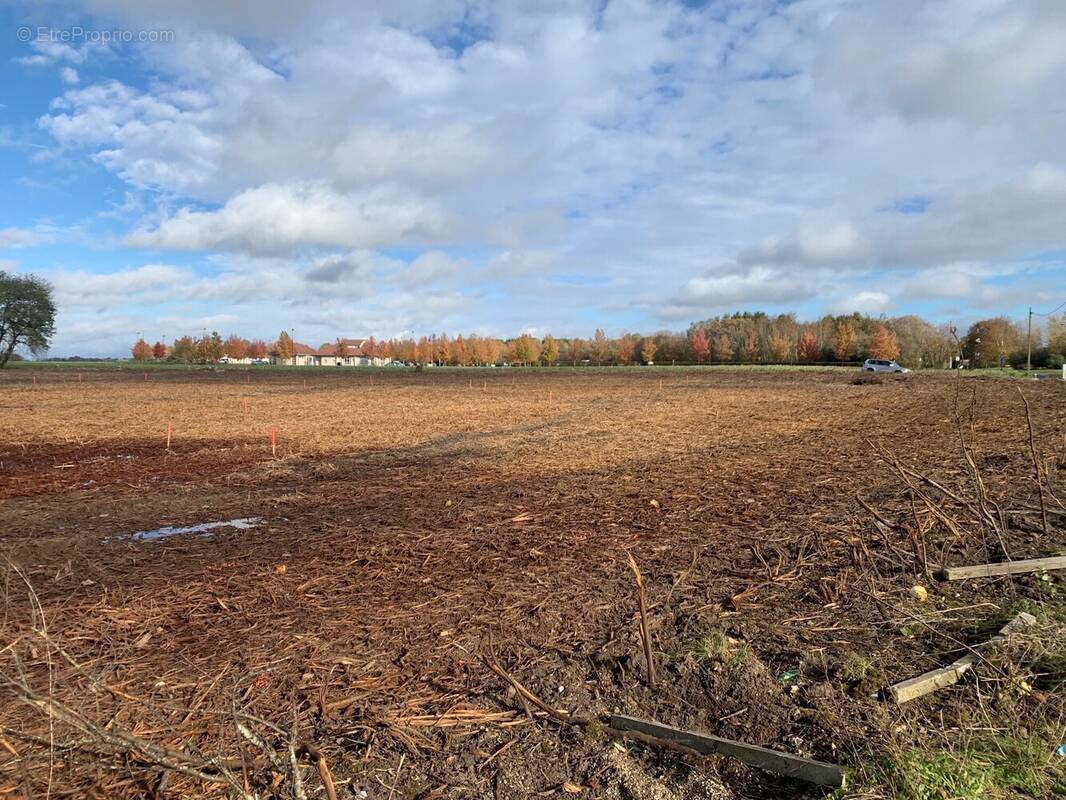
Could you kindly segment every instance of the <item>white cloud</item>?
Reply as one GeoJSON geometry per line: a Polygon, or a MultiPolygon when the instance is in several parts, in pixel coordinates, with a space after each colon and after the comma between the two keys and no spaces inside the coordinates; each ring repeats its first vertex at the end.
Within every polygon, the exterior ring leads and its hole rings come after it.
{"type": "Polygon", "coordinates": [[[78,71],[71,67],[63,67],[60,71],[60,77],[63,82],[69,85],[77,84],[80,79],[78,71]]]}
{"type": "Polygon", "coordinates": [[[68,62],[79,65],[85,63],[92,55],[107,52],[110,47],[103,41],[88,41],[76,47],[61,41],[52,41],[48,39],[35,39],[30,42],[30,46],[34,51],[34,55],[15,58],[17,63],[29,66],[44,66],[57,63],[68,62]]]}
{"type": "Polygon", "coordinates": [[[336,284],[356,282],[365,284],[370,280],[372,273],[374,258],[372,254],[366,251],[356,251],[348,253],[331,255],[318,258],[312,264],[303,274],[303,278],[313,284],[336,284]]]}
{"type": "Polygon", "coordinates": [[[443,234],[447,226],[446,214],[433,203],[411,195],[383,188],[359,194],[339,194],[323,182],[297,184],[270,184],[241,192],[216,211],[200,211],[184,208],[163,221],[156,228],[137,230],[125,238],[128,245],[138,247],[186,250],[230,249],[263,254],[279,254],[305,246],[373,248],[435,239],[443,234]]]}
{"type": "Polygon", "coordinates": [[[392,130],[380,128],[356,128],[337,143],[330,156],[338,182],[349,185],[362,185],[368,182],[397,179],[409,179],[419,182],[437,183],[458,180],[479,171],[489,163],[490,153],[484,145],[476,142],[472,133],[465,126],[451,125],[434,131],[392,130]]]}
{"type": "Polygon", "coordinates": [[[56,292],[57,301],[60,306],[89,306],[99,308],[108,308],[130,302],[159,302],[181,295],[185,287],[196,281],[190,270],[169,265],[149,264],[140,267],[123,269],[109,273],[93,273],[82,270],[60,270],[48,276],[52,282],[56,292]]]}
{"type": "Polygon", "coordinates": [[[861,4],[839,15],[833,25],[819,78],[842,89],[857,105],[898,114],[908,120],[953,118],[985,124],[1010,119],[1035,104],[1057,104],[1066,74],[1066,6],[1056,0],[955,0],[934,4],[910,0],[901,3],[861,4]]]}
{"type": "Polygon", "coordinates": [[[1040,163],[1006,179],[993,182],[977,182],[953,194],[937,198],[928,210],[917,214],[890,213],[869,209],[860,221],[844,221],[828,225],[806,222],[794,234],[768,236],[759,246],[742,251],[741,263],[788,265],[802,267],[834,267],[850,269],[941,267],[962,261],[977,263],[991,259],[1022,257],[1033,252],[1066,247],[1066,227],[1061,223],[1066,214],[1066,170],[1047,163],[1040,163]]]}
{"type": "Polygon", "coordinates": [[[465,265],[440,251],[430,251],[420,255],[407,266],[400,279],[405,283],[416,287],[449,279],[457,276],[465,265]]]}
{"type": "Polygon", "coordinates": [[[901,220],[876,234],[880,239],[878,249],[884,263],[940,264],[958,260],[982,260],[1017,257],[1051,248],[1066,247],[1066,227],[1061,223],[1066,216],[1066,170],[1050,163],[1039,163],[1004,180],[977,184],[945,199],[942,205],[914,220],[901,220]]]}
{"type": "Polygon", "coordinates": [[[795,234],[786,237],[770,236],[756,248],[741,254],[742,261],[749,263],[821,264],[853,264],[865,258],[869,251],[869,246],[855,226],[846,220],[827,223],[813,223],[802,226],[795,234]]]}
{"type": "Polygon", "coordinates": [[[52,234],[37,230],[12,227],[0,229],[0,248],[23,248],[51,242],[54,238],[52,234]]]}
{"type": "Polygon", "coordinates": [[[630,328],[647,327],[658,313],[674,317],[766,303],[823,310],[841,295],[870,306],[916,302],[972,289],[964,302],[978,303],[989,275],[1007,275],[1021,260],[1066,247],[1066,185],[1063,34],[1066,9],[1058,0],[946,0],[942,3],[830,0],[789,3],[722,3],[696,9],[681,3],[623,0],[599,6],[565,0],[547,9],[520,4],[366,3],[314,0],[298,12],[283,4],[92,0],[92,14],[117,27],[168,27],[179,31],[172,43],[117,50],[82,70],[88,50],[34,50],[28,58],[81,70],[80,82],[55,99],[38,124],[54,147],[47,166],[88,157],[127,185],[131,197],[100,226],[137,216],[125,246],[205,252],[185,295],[222,308],[230,299],[291,298],[310,316],[314,290],[330,289],[319,311],[334,324],[349,316],[398,330],[467,313],[470,321],[505,331],[550,320],[588,328],[623,316],[630,328]],[[500,303],[472,303],[478,292],[500,296],[500,303]],[[370,296],[374,312],[343,303],[370,296]],[[397,247],[403,261],[367,252],[397,247]],[[428,283],[434,302],[411,300],[428,283]]]}
{"type": "Polygon", "coordinates": [[[810,283],[781,271],[763,267],[739,270],[728,265],[723,272],[712,272],[690,279],[679,293],[675,296],[659,311],[665,318],[680,318],[702,311],[732,309],[753,304],[789,304],[796,305],[810,298],[814,293],[810,283]]]}
{"type": "Polygon", "coordinates": [[[921,271],[905,283],[904,294],[916,298],[951,298],[956,299],[963,298],[975,288],[976,283],[975,276],[964,270],[954,267],[939,268],[921,271]]]}
{"type": "Polygon", "coordinates": [[[837,301],[833,306],[833,312],[840,314],[849,314],[855,312],[871,315],[883,313],[889,308],[891,300],[888,294],[883,291],[861,291],[837,301]]]}
{"type": "Polygon", "coordinates": [[[220,301],[232,306],[267,301],[277,304],[294,305],[309,303],[322,304],[366,299],[373,294],[375,272],[383,268],[395,269],[394,265],[368,251],[353,251],[348,253],[319,257],[306,264],[291,260],[274,258],[257,259],[237,258],[221,264],[210,274],[199,274],[194,268],[164,264],[148,264],[106,272],[95,272],[62,268],[43,273],[54,284],[60,307],[85,307],[111,311],[120,306],[185,303],[192,301],[220,301]]]}
{"type": "Polygon", "coordinates": [[[506,250],[494,256],[487,265],[486,273],[491,277],[506,278],[514,278],[540,272],[545,272],[558,262],[558,256],[554,253],[543,251],[527,251],[517,252],[506,250]]]}

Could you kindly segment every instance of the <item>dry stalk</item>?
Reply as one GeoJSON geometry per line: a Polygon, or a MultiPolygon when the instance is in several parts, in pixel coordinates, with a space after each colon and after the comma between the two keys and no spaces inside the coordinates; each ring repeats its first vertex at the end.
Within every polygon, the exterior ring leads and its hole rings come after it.
{"type": "MultiPolygon", "coordinates": [[[[101,728],[65,704],[52,698],[39,695],[20,679],[0,674],[0,678],[12,690],[17,699],[55,721],[68,725],[82,734],[82,738],[58,745],[62,749],[79,751],[98,756],[122,755],[143,766],[152,766],[176,772],[207,783],[225,784],[236,790],[243,799],[254,800],[241,787],[235,775],[219,759],[205,760],[175,749],[153,743],[115,726],[101,728]]],[[[4,729],[10,735],[23,738],[18,731],[4,729]]],[[[55,742],[50,734],[49,741],[55,742]]]]}
{"type": "Polygon", "coordinates": [[[1027,423],[1030,451],[1033,464],[1034,474],[1042,520],[1044,535],[1050,535],[1048,519],[1044,497],[1043,484],[1041,476],[1040,460],[1036,449],[1033,425],[1028,400],[1019,386],[1018,391],[1023,401],[1027,423]]]}
{"type": "Polygon", "coordinates": [[[649,687],[653,689],[657,687],[657,680],[655,664],[648,623],[645,582],[637,564],[631,553],[627,551],[628,563],[636,581],[638,605],[640,620],[640,632],[646,661],[649,687]]]}
{"type": "Polygon", "coordinates": [[[566,712],[562,712],[553,708],[534,694],[514,677],[500,666],[495,657],[490,636],[488,645],[489,655],[482,657],[486,665],[495,674],[507,681],[523,701],[533,705],[558,722],[570,725],[584,725],[588,723],[587,719],[566,712]]]}

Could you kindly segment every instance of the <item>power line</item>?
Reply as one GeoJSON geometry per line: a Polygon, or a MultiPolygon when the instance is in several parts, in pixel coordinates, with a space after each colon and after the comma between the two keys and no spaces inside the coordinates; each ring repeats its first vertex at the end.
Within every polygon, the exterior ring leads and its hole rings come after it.
{"type": "Polygon", "coordinates": [[[1035,316],[1046,317],[1050,316],[1054,314],[1066,306],[1066,301],[1062,303],[1054,309],[1046,313],[1034,312],[1030,309],[1030,314],[1035,316]]]}
{"type": "Polygon", "coordinates": [[[1027,352],[1026,370],[1027,374],[1031,371],[1032,355],[1032,322],[1034,315],[1040,317],[1049,317],[1057,312],[1066,306],[1066,300],[1054,309],[1046,313],[1034,312],[1030,306],[1028,312],[1027,352]]]}

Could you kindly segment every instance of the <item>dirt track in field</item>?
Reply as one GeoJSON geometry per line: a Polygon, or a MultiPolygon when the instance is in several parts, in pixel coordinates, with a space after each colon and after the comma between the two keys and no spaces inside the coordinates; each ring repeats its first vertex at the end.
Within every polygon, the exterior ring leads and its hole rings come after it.
{"type": "MultiPolygon", "coordinates": [[[[1019,383],[923,376],[855,386],[851,371],[815,373],[621,369],[610,371],[306,372],[162,372],[46,373],[32,386],[23,371],[0,374],[0,541],[19,573],[8,573],[4,642],[15,641],[32,686],[89,715],[181,751],[246,758],[249,786],[268,793],[271,769],[255,765],[265,756],[236,733],[235,711],[297,731],[325,753],[344,796],[521,797],[558,794],[567,782],[596,797],[818,796],[818,792],[721,761],[701,769],[677,756],[618,749],[599,736],[528,719],[520,702],[484,664],[490,634],[499,662],[541,698],[586,716],[621,711],[835,762],[853,763],[889,736],[921,735],[921,719],[869,699],[885,678],[910,676],[941,662],[951,647],[930,634],[899,635],[912,616],[932,613],[963,631],[976,632],[1009,592],[1038,592],[1033,579],[931,588],[931,606],[915,607],[906,590],[922,577],[905,531],[914,519],[934,564],[1002,558],[1001,546],[972,525],[953,533],[910,504],[910,493],[869,443],[886,444],[902,463],[961,494],[972,487],[960,450],[960,426],[992,496],[1010,500],[1012,557],[1047,555],[1066,544],[1066,518],[1053,515],[1050,535],[1041,531],[1019,383]],[[626,552],[632,553],[647,578],[661,686],[648,689],[626,552]],[[257,529],[134,543],[125,535],[159,526],[262,517],[257,529]],[[28,633],[31,605],[21,572],[38,596],[52,647],[28,633]],[[707,661],[695,645],[713,631],[726,637],[727,658],[707,661]],[[880,534],[857,494],[900,528],[880,534]],[[849,667],[856,652],[873,666],[862,675],[849,667]],[[278,458],[270,457],[270,430],[278,431],[278,458]]],[[[158,769],[91,767],[84,753],[62,758],[51,779],[74,793],[145,795],[158,769]]],[[[1062,385],[1025,385],[1051,489],[1066,497],[1057,454],[1066,426],[1062,385]]],[[[42,787],[36,743],[4,734],[15,750],[0,767],[5,785],[42,787]]],[[[14,731],[48,734],[43,718],[11,704],[0,722],[14,731]]],[[[233,787],[175,776],[169,791],[226,796],[233,787]]],[[[947,709],[963,725],[967,704],[947,709]]]]}

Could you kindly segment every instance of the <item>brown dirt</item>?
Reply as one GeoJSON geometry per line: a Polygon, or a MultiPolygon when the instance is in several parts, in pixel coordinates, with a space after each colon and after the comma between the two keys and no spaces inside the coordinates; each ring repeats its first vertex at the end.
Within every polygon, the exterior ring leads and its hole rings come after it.
{"type": "MultiPolygon", "coordinates": [[[[919,735],[923,722],[869,697],[878,686],[944,662],[954,647],[935,631],[968,631],[1018,596],[1038,596],[1043,588],[1034,577],[948,585],[925,582],[910,549],[907,526],[921,526],[932,562],[967,563],[1001,557],[1000,546],[939,493],[936,501],[962,527],[952,532],[925,509],[913,509],[907,487],[871,449],[871,441],[957,494],[973,490],[959,444],[958,415],[991,496],[1006,500],[1012,557],[1047,555],[1066,544],[1066,517],[1054,515],[1049,535],[1030,511],[1037,500],[1017,383],[919,376],[854,386],[849,372],[793,373],[626,369],[601,372],[471,371],[408,374],[326,373],[129,373],[43,374],[32,388],[18,372],[0,375],[0,535],[7,556],[34,589],[43,613],[36,615],[20,573],[8,572],[3,642],[35,688],[96,720],[184,751],[247,758],[249,785],[269,795],[272,770],[254,767],[263,754],[236,733],[235,712],[289,729],[324,750],[343,796],[426,796],[515,798],[562,793],[567,782],[594,797],[816,797],[821,793],[720,760],[702,763],[526,717],[521,704],[482,663],[490,633],[500,662],[537,695],[568,711],[594,716],[619,711],[837,762],[852,764],[881,743],[919,735]],[[647,688],[627,550],[646,574],[660,677],[658,691],[647,688]],[[265,518],[259,529],[134,543],[121,537],[134,531],[253,516],[265,518]],[[693,635],[719,629],[745,645],[744,659],[714,666],[691,655],[693,635]],[[856,494],[897,527],[881,534],[856,494]],[[931,600],[921,607],[906,594],[916,580],[929,586],[931,600]],[[280,458],[270,459],[269,429],[278,429],[280,458]],[[162,452],[167,419],[175,430],[171,453],[162,452]]],[[[161,773],[133,762],[65,754],[46,771],[48,723],[30,707],[6,702],[0,722],[15,753],[0,749],[0,784],[85,793],[144,796],[161,773]]],[[[1025,385],[1052,489],[1062,498],[1065,472],[1053,464],[1064,431],[1062,385],[1025,385]]],[[[225,796],[232,789],[172,774],[162,793],[225,796]]],[[[923,707],[938,708],[966,690],[961,686],[923,707]]],[[[256,723],[283,756],[284,740],[256,723]]],[[[319,789],[309,765],[303,780],[319,789]]]]}

